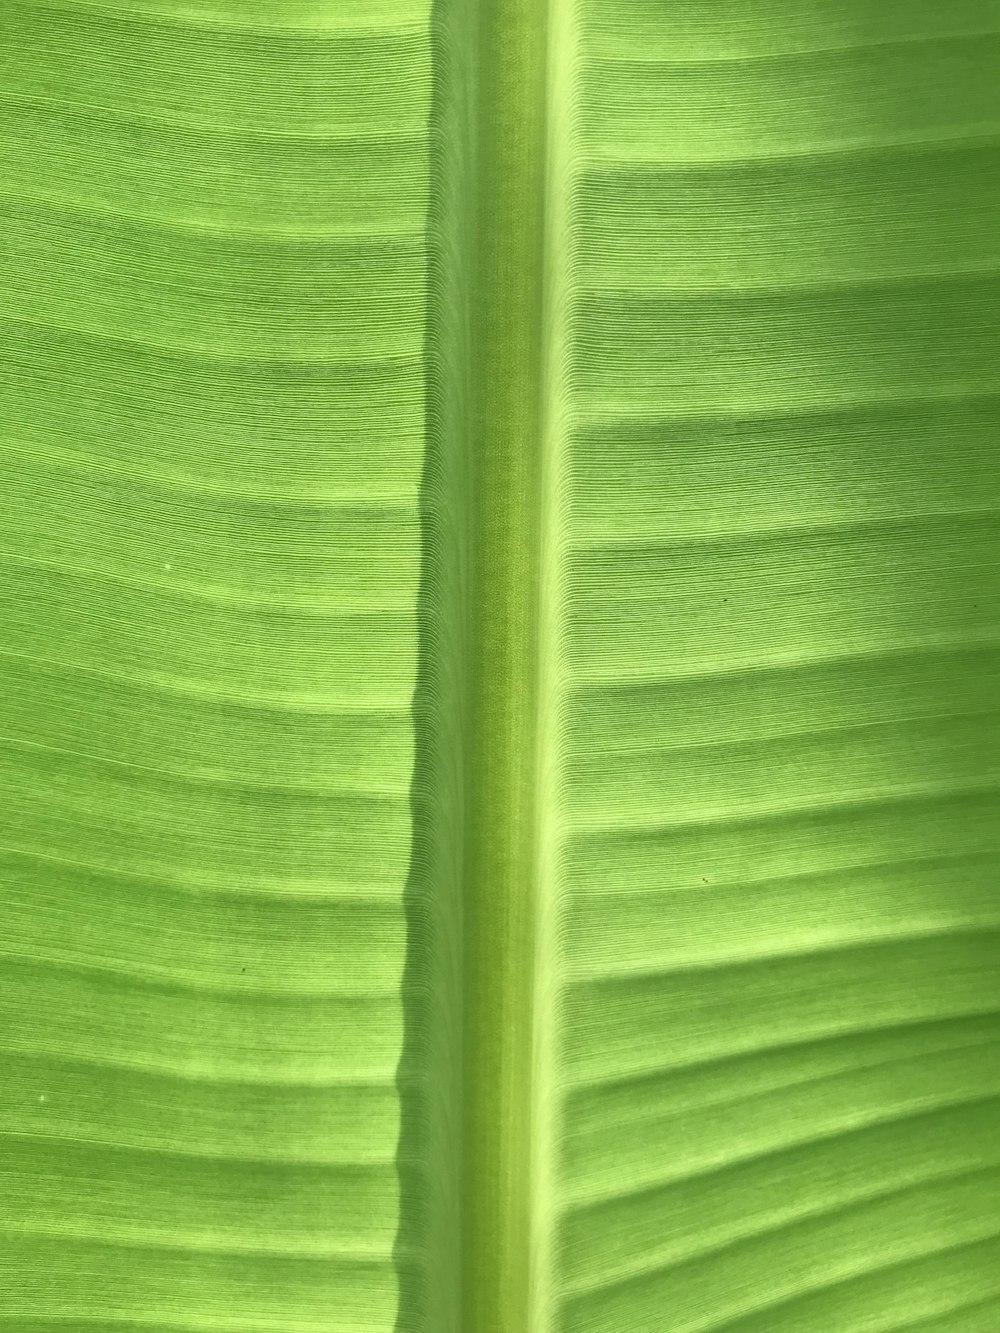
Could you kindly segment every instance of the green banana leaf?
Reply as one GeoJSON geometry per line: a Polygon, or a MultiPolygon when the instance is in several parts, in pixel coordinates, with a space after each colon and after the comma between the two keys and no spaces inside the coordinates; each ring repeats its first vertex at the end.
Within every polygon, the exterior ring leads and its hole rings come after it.
{"type": "Polygon", "coordinates": [[[0,439],[4,456],[0,534],[0,1328],[18,1333],[998,1333],[1000,1311],[1000,2],[987,0],[2,0],[0,7],[0,439]]]}

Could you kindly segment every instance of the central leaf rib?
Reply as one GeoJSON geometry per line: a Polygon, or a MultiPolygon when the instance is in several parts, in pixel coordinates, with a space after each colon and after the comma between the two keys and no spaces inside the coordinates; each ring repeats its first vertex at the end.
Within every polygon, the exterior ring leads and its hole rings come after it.
{"type": "Polygon", "coordinates": [[[508,1333],[529,1328],[532,1227],[531,1136],[534,922],[538,899],[534,870],[539,538],[541,462],[545,56],[545,7],[534,0],[481,0],[475,22],[471,122],[472,219],[469,348],[470,603],[468,774],[464,895],[463,1035],[464,1147],[462,1202],[463,1329],[468,1333],[508,1333]]]}

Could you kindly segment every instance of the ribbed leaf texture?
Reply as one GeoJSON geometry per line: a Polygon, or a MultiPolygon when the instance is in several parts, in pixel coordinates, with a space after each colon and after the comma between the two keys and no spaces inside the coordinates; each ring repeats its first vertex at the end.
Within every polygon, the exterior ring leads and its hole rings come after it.
{"type": "Polygon", "coordinates": [[[991,0],[68,0],[5,0],[0,8],[0,446],[4,456],[0,538],[0,1326],[23,1333],[998,1333],[1000,1317],[1000,3],[991,0]]]}

